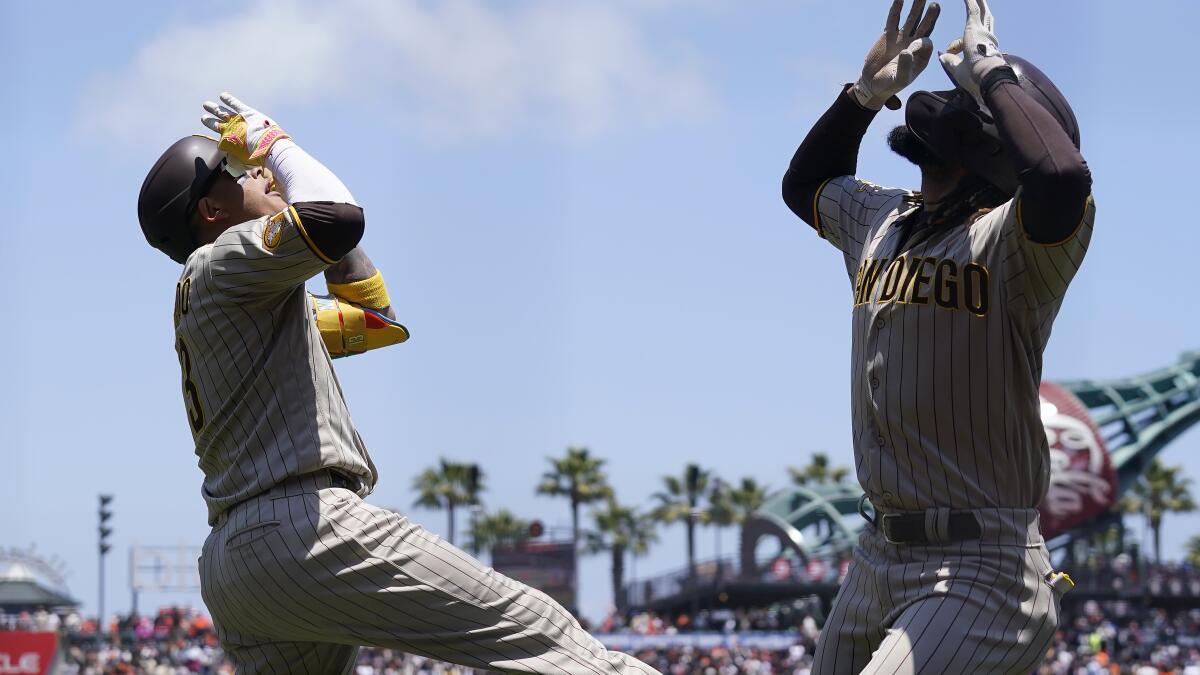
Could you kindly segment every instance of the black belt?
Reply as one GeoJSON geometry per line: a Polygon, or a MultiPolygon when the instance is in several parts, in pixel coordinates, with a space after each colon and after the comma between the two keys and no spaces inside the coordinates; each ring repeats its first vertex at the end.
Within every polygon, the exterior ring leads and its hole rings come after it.
{"type": "Polygon", "coordinates": [[[357,493],[361,488],[361,481],[355,478],[346,475],[334,470],[327,470],[330,478],[331,487],[345,489],[352,491],[357,493]]]}
{"type": "Polygon", "coordinates": [[[346,475],[335,469],[323,469],[316,472],[291,477],[274,486],[228,506],[218,515],[218,519],[225,518],[235,508],[250,501],[268,494],[290,481],[300,480],[307,477],[324,475],[329,477],[329,487],[346,489],[359,494],[363,484],[359,479],[346,475]]]}
{"type": "Polygon", "coordinates": [[[926,525],[927,520],[925,512],[903,513],[887,513],[876,519],[877,523],[888,542],[894,544],[921,545],[935,543],[951,543],[981,539],[982,531],[977,517],[972,512],[950,512],[947,520],[945,536],[930,541],[926,525]]]}

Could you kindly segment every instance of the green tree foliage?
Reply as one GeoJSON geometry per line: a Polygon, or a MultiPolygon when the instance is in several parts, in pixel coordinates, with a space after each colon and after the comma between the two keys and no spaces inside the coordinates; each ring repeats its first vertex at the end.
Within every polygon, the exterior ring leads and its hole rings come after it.
{"type": "Polygon", "coordinates": [[[788,467],[788,471],[795,485],[811,487],[815,485],[834,484],[842,484],[850,473],[849,467],[832,467],[828,455],[824,453],[814,453],[811,462],[803,467],[788,467]]]}
{"type": "Polygon", "coordinates": [[[744,476],[739,484],[732,485],[722,482],[715,482],[709,498],[710,506],[710,522],[723,526],[745,523],[753,512],[759,508],[765,500],[767,492],[766,486],[761,485],[753,478],[744,476]]]}
{"type": "Polygon", "coordinates": [[[492,514],[484,514],[473,521],[470,526],[470,533],[471,539],[470,550],[477,555],[498,545],[505,546],[517,545],[523,543],[529,539],[529,533],[530,521],[519,518],[507,509],[502,509],[492,514]]]}
{"type": "Polygon", "coordinates": [[[712,511],[701,507],[702,503],[709,494],[711,473],[695,464],[687,464],[682,476],[663,476],[664,490],[654,494],[653,498],[658,501],[658,506],[651,512],[654,519],[659,522],[669,524],[682,521],[685,525],[687,538],[687,558],[689,579],[695,580],[695,524],[706,524],[711,521],[712,511]]]}
{"type": "Polygon", "coordinates": [[[1185,557],[1187,561],[1194,565],[1200,566],[1200,535],[1193,535],[1188,541],[1186,545],[1186,552],[1185,557]]]}
{"type": "MultiPolygon", "coordinates": [[[[581,506],[607,499],[612,495],[612,490],[602,469],[605,460],[592,456],[586,447],[568,447],[565,455],[558,458],[551,457],[547,458],[552,468],[544,473],[536,489],[536,494],[557,497],[566,497],[569,501],[571,511],[572,531],[572,542],[575,552],[579,550],[580,527],[579,522],[579,511],[581,506]]],[[[576,578],[578,579],[578,565],[576,561],[576,578]]]]}
{"type": "Polygon", "coordinates": [[[628,605],[624,579],[626,554],[637,556],[647,553],[650,545],[657,541],[655,522],[648,514],[639,513],[632,508],[620,505],[613,499],[609,499],[603,508],[593,511],[594,529],[586,533],[586,552],[591,553],[609,552],[611,556],[611,576],[614,604],[619,612],[624,612],[628,605]]]}
{"type": "Polygon", "coordinates": [[[478,503],[479,495],[483,490],[483,473],[475,464],[453,462],[441,457],[438,465],[424,470],[414,478],[413,489],[418,495],[413,506],[438,510],[446,509],[448,516],[448,540],[452,545],[455,540],[455,519],[456,509],[460,506],[478,503]]]}
{"type": "Polygon", "coordinates": [[[1123,512],[1141,515],[1146,518],[1147,523],[1153,535],[1156,562],[1161,562],[1161,531],[1163,516],[1168,513],[1184,513],[1196,510],[1197,506],[1191,494],[1191,479],[1182,475],[1183,466],[1166,466],[1157,457],[1131,487],[1118,506],[1123,512]]]}

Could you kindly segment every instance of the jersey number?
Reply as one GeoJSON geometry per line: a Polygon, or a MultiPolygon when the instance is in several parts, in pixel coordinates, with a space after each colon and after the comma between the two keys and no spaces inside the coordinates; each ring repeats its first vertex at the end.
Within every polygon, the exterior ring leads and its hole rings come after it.
{"type": "Polygon", "coordinates": [[[198,433],[203,427],[205,423],[197,389],[191,378],[191,359],[186,345],[182,338],[178,338],[176,347],[183,375],[183,388],[188,417],[194,431],[198,433]]]}
{"type": "Polygon", "coordinates": [[[190,308],[190,290],[191,284],[190,277],[176,284],[175,294],[174,321],[177,327],[182,317],[188,313],[190,308]]]}
{"type": "MultiPolygon", "coordinates": [[[[177,340],[176,348],[183,376],[183,389],[188,417],[194,431],[198,433],[204,425],[204,417],[200,402],[197,388],[191,378],[191,358],[185,343],[181,336],[177,340]]],[[[190,292],[191,282],[189,277],[176,285],[175,310],[175,323],[177,327],[182,317],[188,313],[190,308],[190,292]]]]}

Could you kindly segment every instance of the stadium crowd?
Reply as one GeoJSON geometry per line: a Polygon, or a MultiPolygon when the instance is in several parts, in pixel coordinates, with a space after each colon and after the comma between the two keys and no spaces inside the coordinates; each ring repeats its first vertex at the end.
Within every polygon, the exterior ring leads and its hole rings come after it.
{"type": "MultiPolygon", "coordinates": [[[[1121,601],[1102,603],[1087,601],[1066,619],[1037,675],[1155,674],[1200,675],[1200,608],[1173,612],[1157,609],[1145,610],[1121,601]]],[[[194,674],[209,675],[233,673],[232,665],[224,658],[207,617],[192,609],[167,608],[154,617],[123,617],[110,627],[116,630],[109,645],[95,639],[96,622],[73,615],[57,616],[46,613],[2,617],[0,626],[9,629],[58,629],[63,637],[63,673],[77,675],[123,674],[172,675],[194,674]]],[[[628,650],[666,675],[809,674],[817,633],[815,621],[807,616],[787,630],[791,644],[783,649],[738,645],[735,633],[718,645],[658,646],[628,650]]],[[[387,649],[362,649],[356,675],[476,675],[474,671],[387,649]]],[[[682,615],[671,619],[642,614],[634,617],[624,629],[627,635],[688,636],[694,623],[682,615]]],[[[756,621],[749,615],[723,627],[739,629],[756,621]]]]}
{"type": "MultiPolygon", "coordinates": [[[[816,604],[805,600],[752,610],[723,610],[666,616],[641,611],[628,617],[611,616],[596,628],[604,641],[628,651],[668,675],[809,675],[821,617],[814,614],[816,604]]],[[[1158,675],[1200,675],[1200,604],[1182,603],[1183,609],[1146,608],[1139,600],[1069,601],[1065,606],[1059,632],[1036,675],[1158,675]]],[[[30,630],[60,633],[62,666],[57,672],[73,675],[128,674],[168,675],[233,673],[233,667],[223,655],[209,619],[196,609],[168,607],[151,616],[122,616],[107,625],[108,641],[98,640],[99,623],[73,612],[57,614],[42,610],[0,616],[0,630],[30,630]]],[[[362,649],[355,675],[472,675],[482,673],[387,649],[362,649]]],[[[1184,570],[1183,575],[1153,570],[1145,580],[1162,579],[1169,589],[1175,579],[1189,585],[1195,570],[1184,570]]]]}

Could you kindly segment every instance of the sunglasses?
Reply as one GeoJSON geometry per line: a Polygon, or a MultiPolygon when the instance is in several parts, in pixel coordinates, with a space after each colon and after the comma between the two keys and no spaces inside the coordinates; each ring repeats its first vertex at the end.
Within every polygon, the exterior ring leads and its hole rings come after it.
{"type": "Polygon", "coordinates": [[[216,170],[212,171],[204,183],[198,197],[188,203],[187,214],[194,213],[200,199],[207,195],[218,177],[223,173],[234,179],[241,186],[249,177],[247,168],[239,162],[226,157],[221,160],[216,170]]]}
{"type": "Polygon", "coordinates": [[[243,165],[235,160],[225,157],[218,168],[237,181],[240,186],[248,179],[247,168],[243,165]]]}

